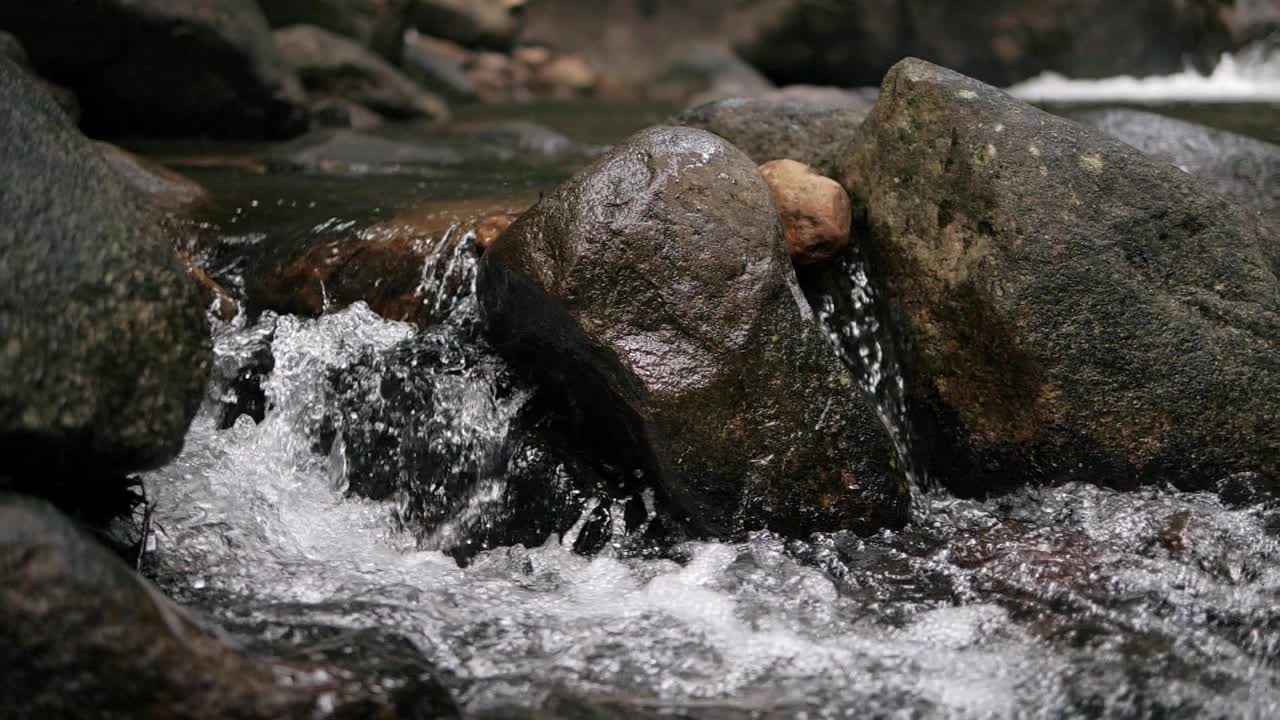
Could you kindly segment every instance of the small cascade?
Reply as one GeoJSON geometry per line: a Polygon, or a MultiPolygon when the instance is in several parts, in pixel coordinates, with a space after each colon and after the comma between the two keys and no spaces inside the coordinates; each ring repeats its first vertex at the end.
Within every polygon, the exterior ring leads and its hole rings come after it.
{"type": "Polygon", "coordinates": [[[896,358],[891,334],[883,319],[884,309],[880,291],[870,280],[864,257],[855,247],[831,273],[816,304],[817,314],[837,355],[858,381],[863,391],[874,400],[877,411],[894,445],[898,461],[917,495],[933,488],[916,461],[909,418],[906,410],[904,379],[896,358]]]}

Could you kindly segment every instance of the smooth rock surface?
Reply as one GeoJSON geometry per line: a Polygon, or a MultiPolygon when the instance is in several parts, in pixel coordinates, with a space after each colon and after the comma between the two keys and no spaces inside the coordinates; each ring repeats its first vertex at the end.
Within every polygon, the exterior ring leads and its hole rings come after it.
{"type": "Polygon", "coordinates": [[[410,21],[412,26],[422,33],[456,42],[467,47],[506,51],[514,45],[522,27],[524,0],[413,0],[410,10],[410,21]]]}
{"type": "Polygon", "coordinates": [[[1035,109],[989,86],[918,59],[900,62],[885,79],[880,102],[851,151],[842,182],[865,210],[870,271],[887,296],[890,325],[898,334],[908,405],[933,475],[954,487],[979,492],[1030,480],[1084,480],[1124,486],[1153,481],[1209,490],[1242,473],[1273,489],[1280,475],[1280,240],[1258,215],[1207,190],[1199,181],[1100,132],[1035,109]]]}
{"type": "Polygon", "coordinates": [[[76,482],[153,467],[176,455],[202,396],[209,365],[209,329],[197,290],[181,269],[158,214],[153,213],[33,80],[9,61],[0,58],[0,137],[5,159],[0,171],[0,284],[0,475],[37,476],[53,482],[66,473],[76,482]]]}
{"type": "Polygon", "coordinates": [[[428,118],[441,121],[448,117],[448,106],[439,98],[424,90],[393,66],[353,40],[314,26],[299,25],[276,30],[273,34],[277,47],[288,65],[295,71],[308,91],[317,96],[342,98],[359,104],[389,118],[398,119],[428,118]]]}
{"type": "Polygon", "coordinates": [[[864,531],[901,522],[909,499],[900,476],[891,468],[893,451],[883,426],[838,362],[803,299],[783,246],[781,223],[768,188],[751,160],[717,136],[691,128],[657,127],[633,136],[524,213],[482,257],[477,288],[492,342],[515,363],[541,378],[544,387],[562,388],[581,445],[617,452],[619,465],[655,482],[695,532],[720,536],[762,526],[798,536],[819,529],[849,528],[864,531]]]}
{"type": "Polygon", "coordinates": [[[14,2],[0,4],[0,25],[21,39],[38,71],[52,81],[71,88],[80,98],[87,127],[101,133],[265,137],[289,136],[305,129],[305,98],[300,84],[275,51],[266,19],[254,0],[50,0],[36,3],[14,2]]]}
{"type": "Polygon", "coordinates": [[[273,29],[303,24],[317,26],[352,39],[391,62],[398,60],[408,22],[408,10],[412,0],[257,0],[273,29]]]}
{"type": "Polygon", "coordinates": [[[769,186],[784,224],[784,238],[792,261],[799,265],[809,265],[828,261],[842,253],[849,245],[852,210],[848,194],[836,181],[817,173],[812,167],[793,160],[775,160],[761,166],[760,170],[769,186]]]}

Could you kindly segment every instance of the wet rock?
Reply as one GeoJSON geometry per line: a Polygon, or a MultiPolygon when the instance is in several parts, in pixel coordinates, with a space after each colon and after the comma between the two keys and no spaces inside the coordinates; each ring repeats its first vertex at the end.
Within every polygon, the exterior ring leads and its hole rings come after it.
{"type": "Polygon", "coordinates": [[[8,60],[0,59],[0,140],[6,160],[0,167],[0,215],[7,219],[0,230],[0,366],[0,474],[82,482],[157,466],[176,455],[203,393],[209,365],[209,334],[203,305],[162,232],[162,217],[149,209],[35,82],[8,60]]]}
{"type": "Polygon", "coordinates": [[[768,183],[783,222],[785,242],[793,262],[800,265],[810,265],[828,261],[842,253],[849,245],[852,211],[849,196],[837,182],[814,171],[813,167],[791,160],[774,160],[760,167],[761,173],[768,183]]]}
{"type": "Polygon", "coordinates": [[[205,306],[213,308],[214,314],[225,322],[233,319],[238,312],[238,305],[233,296],[221,285],[210,277],[206,271],[202,268],[186,253],[178,252],[178,256],[186,273],[196,283],[205,306]]]}
{"type": "Polygon", "coordinates": [[[297,25],[315,26],[351,39],[391,62],[396,62],[399,58],[408,21],[407,11],[412,0],[257,0],[273,29],[297,25]]]}
{"type": "Polygon", "coordinates": [[[1126,486],[1145,481],[1171,482],[1185,488],[1212,488],[1227,474],[1257,472],[1273,486],[1280,475],[1276,398],[1280,396],[1279,246],[1258,215],[1207,191],[1201,182],[1102,133],[1045,113],[975,80],[918,60],[906,60],[887,75],[879,103],[852,149],[842,182],[865,210],[870,271],[884,287],[891,325],[898,334],[908,407],[935,476],[959,488],[980,492],[1011,483],[1076,479],[1126,486]]]}
{"type": "Polygon", "coordinates": [[[521,30],[524,4],[524,0],[413,0],[410,15],[411,25],[422,33],[456,42],[466,47],[506,51],[513,46],[521,30]]]}
{"type": "Polygon", "coordinates": [[[1263,141],[1147,112],[1120,109],[1074,113],[1072,118],[1093,126],[1149,155],[1171,163],[1183,171],[1207,181],[1217,192],[1245,206],[1265,211],[1280,209],[1280,147],[1263,141]]]}
{"type": "Polygon", "coordinates": [[[908,497],[890,465],[892,452],[883,428],[866,402],[855,394],[807,309],[783,249],[781,224],[766,184],[748,157],[714,135],[690,128],[658,127],[633,136],[522,215],[484,255],[476,285],[491,339],[510,360],[564,393],[576,443],[617,453],[617,464],[653,480],[698,532],[716,535],[764,525],[790,534],[843,527],[865,530],[901,521],[908,497]]]}
{"type": "Polygon", "coordinates": [[[868,102],[860,96],[847,96],[813,93],[808,95],[794,90],[775,92],[752,98],[731,98],[708,103],[685,111],[672,118],[671,124],[702,128],[727,139],[759,164],[780,159],[791,159],[814,166],[820,173],[829,174],[834,171],[843,148],[865,118],[874,101],[868,102]]]}
{"type": "Polygon", "coordinates": [[[118,173],[132,189],[149,200],[153,205],[172,212],[184,212],[206,204],[210,201],[208,191],[198,183],[161,165],[151,162],[109,143],[95,142],[94,144],[112,169],[118,173]]]}
{"type": "Polygon", "coordinates": [[[10,33],[0,31],[0,55],[7,58],[16,65],[25,70],[31,70],[30,60],[20,41],[10,33]]]}
{"type": "Polygon", "coordinates": [[[476,229],[476,247],[482,253],[492,246],[520,215],[513,213],[500,213],[482,219],[476,229]]]}
{"type": "Polygon", "coordinates": [[[765,6],[736,46],[744,58],[777,83],[814,82],[843,86],[874,85],[891,65],[906,55],[918,56],[997,85],[1007,85],[1050,69],[1074,77],[1108,77],[1123,74],[1140,76],[1180,72],[1189,57],[1210,66],[1232,43],[1213,3],[1173,0],[1138,0],[1121,4],[1104,0],[998,0],[977,5],[959,0],[916,2],[909,0],[859,0],[837,3],[790,0],[765,6]]]}
{"type": "Polygon", "coordinates": [[[406,35],[401,64],[408,75],[428,89],[451,99],[467,101],[479,97],[476,85],[466,71],[466,65],[471,57],[471,53],[455,43],[421,34],[411,30],[406,35]]]}
{"type": "Polygon", "coordinates": [[[425,91],[387,62],[352,40],[314,26],[292,26],[274,32],[275,42],[286,62],[298,74],[307,90],[314,95],[340,97],[365,106],[387,117],[401,119],[427,118],[442,121],[448,117],[447,105],[437,97],[425,91]]]}
{"type": "Polygon", "coordinates": [[[378,127],[386,121],[383,117],[369,108],[354,102],[340,98],[324,98],[310,104],[311,127],[318,129],[343,129],[366,130],[378,127]]]}
{"type": "Polygon", "coordinates": [[[83,106],[86,124],[96,133],[281,137],[295,134],[305,128],[304,96],[300,84],[275,51],[266,20],[255,3],[238,0],[101,0],[89,3],[72,0],[53,0],[37,3],[6,3],[0,7],[0,24],[21,39],[40,74],[75,91],[83,106]]]}
{"type": "Polygon", "coordinates": [[[433,711],[457,715],[447,696],[400,692],[307,657],[270,661],[253,659],[234,650],[221,633],[181,609],[48,505],[34,500],[0,493],[0,610],[0,702],[14,718],[82,717],[253,718],[310,718],[326,711],[337,717],[369,717],[401,710],[433,696],[433,711]]]}

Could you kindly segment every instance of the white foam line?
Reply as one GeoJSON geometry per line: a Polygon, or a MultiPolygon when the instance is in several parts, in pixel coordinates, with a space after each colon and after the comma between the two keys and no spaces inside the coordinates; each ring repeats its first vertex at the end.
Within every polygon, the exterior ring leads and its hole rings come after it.
{"type": "Polygon", "coordinates": [[[1097,80],[1075,80],[1057,73],[1047,72],[1009,88],[1009,92],[1019,98],[1031,102],[1091,103],[1096,102],[1137,102],[1148,103],[1193,101],[1199,103],[1261,103],[1280,102],[1280,53],[1262,61],[1242,61],[1230,55],[1225,55],[1211,74],[1206,76],[1191,70],[1169,75],[1144,77],[1122,76],[1097,80]]]}

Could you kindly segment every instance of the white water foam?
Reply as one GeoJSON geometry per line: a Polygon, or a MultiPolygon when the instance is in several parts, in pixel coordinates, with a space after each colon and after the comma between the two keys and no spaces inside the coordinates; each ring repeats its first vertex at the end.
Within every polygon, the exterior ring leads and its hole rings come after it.
{"type": "Polygon", "coordinates": [[[1051,71],[1008,88],[1010,93],[1023,100],[1035,103],[1101,103],[1108,102],[1153,104],[1176,102],[1215,103],[1265,103],[1280,102],[1280,53],[1259,47],[1234,55],[1226,54],[1208,76],[1191,69],[1169,75],[1143,77],[1123,76],[1095,80],[1073,79],[1051,71]]]}

